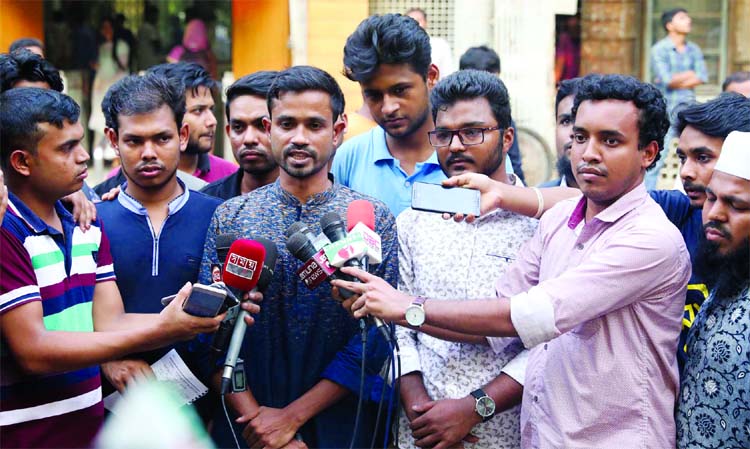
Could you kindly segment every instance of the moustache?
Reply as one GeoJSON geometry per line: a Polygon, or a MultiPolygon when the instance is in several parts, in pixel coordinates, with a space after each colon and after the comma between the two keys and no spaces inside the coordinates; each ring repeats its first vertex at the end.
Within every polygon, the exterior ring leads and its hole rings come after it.
{"type": "Polygon", "coordinates": [[[303,153],[310,157],[314,159],[317,157],[317,153],[313,150],[306,146],[302,147],[294,145],[290,145],[283,149],[283,158],[289,157],[291,153],[303,153]]]}
{"type": "Polygon", "coordinates": [[[576,167],[576,173],[580,174],[585,171],[591,173],[589,172],[593,172],[599,175],[604,176],[608,175],[608,171],[604,166],[599,167],[581,162],[576,167]]]}
{"type": "Polygon", "coordinates": [[[706,186],[688,181],[683,181],[683,186],[684,190],[689,191],[687,190],[703,193],[705,193],[706,187],[706,186]]]}
{"type": "Polygon", "coordinates": [[[451,165],[451,164],[463,162],[464,163],[474,163],[474,159],[455,153],[451,153],[446,160],[445,164],[447,165],[451,165]]]}
{"type": "Polygon", "coordinates": [[[708,221],[703,227],[704,234],[707,229],[713,229],[721,234],[725,238],[728,240],[731,240],[731,234],[724,226],[719,223],[715,221],[708,221]]]}
{"type": "Polygon", "coordinates": [[[266,157],[268,156],[268,152],[260,149],[257,145],[252,145],[254,146],[244,147],[239,151],[238,155],[240,158],[248,154],[252,154],[256,155],[260,157],[266,157]]]}
{"type": "Polygon", "coordinates": [[[147,162],[143,163],[141,163],[136,166],[136,171],[141,171],[149,169],[159,169],[163,170],[165,169],[165,165],[161,163],[147,162]]]}

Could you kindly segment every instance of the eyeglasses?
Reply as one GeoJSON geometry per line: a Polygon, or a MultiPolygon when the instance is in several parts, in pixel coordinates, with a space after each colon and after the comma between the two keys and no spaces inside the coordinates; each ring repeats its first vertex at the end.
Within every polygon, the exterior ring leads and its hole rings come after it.
{"type": "Polygon", "coordinates": [[[482,144],[484,141],[484,136],[485,132],[503,129],[497,125],[496,127],[469,127],[456,130],[436,130],[428,132],[428,135],[430,143],[433,147],[441,147],[450,146],[455,135],[457,135],[461,143],[466,146],[482,144]]]}

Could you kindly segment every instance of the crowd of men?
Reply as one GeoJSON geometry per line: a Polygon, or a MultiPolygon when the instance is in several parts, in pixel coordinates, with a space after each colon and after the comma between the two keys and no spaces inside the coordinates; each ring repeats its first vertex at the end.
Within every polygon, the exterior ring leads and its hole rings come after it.
{"type": "MultiPolygon", "coordinates": [[[[464,448],[747,447],[750,441],[750,99],[734,91],[678,110],[672,126],[676,133],[683,191],[646,190],[645,172],[657,164],[670,123],[667,100],[657,86],[623,75],[591,75],[561,82],[555,103],[559,179],[539,187],[526,187],[507,156],[516,144],[508,91],[494,69],[495,53],[483,46],[456,72],[444,78],[431,60],[430,38],[412,17],[388,14],[366,18],[345,42],[343,65],[346,76],[360,85],[365,105],[378,127],[345,141],[345,98],[333,76],[309,65],[251,73],[226,89],[226,133],[238,165],[230,167],[211,154],[216,128],[214,105],[218,85],[202,67],[187,63],[160,65],[114,83],[102,102],[107,137],[122,163],[102,185],[84,190],[88,163],[78,105],[64,93],[58,72],[44,58],[22,50],[0,56],[0,155],[6,188],[0,189],[0,319],[2,334],[0,441],[3,447],[91,447],[105,420],[103,393],[127,391],[153,374],[151,365],[173,349],[212,393],[194,403],[217,447],[286,448],[400,447],[464,448]],[[272,279],[263,292],[248,292],[241,306],[250,314],[240,351],[247,388],[224,395],[227,411],[217,402],[222,363],[211,356],[211,337],[226,316],[195,318],[180,308],[195,283],[211,285],[224,235],[268,239],[279,248],[272,279]],[[351,202],[365,199],[374,205],[374,230],[382,241],[382,261],[367,271],[345,266],[337,280],[308,289],[297,274],[303,263],[286,248],[288,228],[300,222],[316,236],[327,213],[344,217],[351,202]],[[481,192],[481,216],[450,216],[409,208],[415,181],[476,189],[481,192]],[[393,342],[375,326],[360,328],[367,315],[385,320],[393,342]],[[164,307],[160,299],[176,293],[176,299],[164,307]],[[95,211],[86,198],[97,198],[95,211]]],[[[739,74],[724,86],[748,84],[739,74]]]]}

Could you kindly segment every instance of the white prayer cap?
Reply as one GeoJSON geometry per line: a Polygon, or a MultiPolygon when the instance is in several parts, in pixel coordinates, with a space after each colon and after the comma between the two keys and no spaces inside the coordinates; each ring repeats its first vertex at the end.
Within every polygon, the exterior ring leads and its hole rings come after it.
{"type": "Polygon", "coordinates": [[[714,167],[714,169],[746,180],[750,180],[750,132],[732,131],[726,138],[723,144],[722,149],[717,162],[714,167]]]}

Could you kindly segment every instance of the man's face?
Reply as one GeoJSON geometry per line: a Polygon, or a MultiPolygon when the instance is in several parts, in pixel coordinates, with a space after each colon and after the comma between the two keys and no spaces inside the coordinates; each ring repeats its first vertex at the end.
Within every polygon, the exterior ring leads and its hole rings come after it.
{"type": "Polygon", "coordinates": [[[217,121],[214,114],[214,102],[211,91],[205,87],[199,86],[194,93],[192,89],[188,89],[185,93],[186,107],[186,112],[183,119],[183,123],[188,123],[190,134],[186,153],[193,154],[208,153],[213,147],[217,121]]]}
{"type": "Polygon", "coordinates": [[[30,46],[26,47],[23,47],[27,50],[43,58],[45,57],[44,52],[42,48],[37,46],[30,46]]]}
{"type": "Polygon", "coordinates": [[[113,129],[107,129],[107,136],[120,157],[122,169],[129,181],[144,190],[156,191],[167,185],[175,176],[179,161],[180,150],[187,144],[188,129],[185,125],[178,130],[173,112],[166,104],[151,112],[131,116],[121,115],[118,118],[119,131],[116,135],[113,129]]]}
{"type": "Polygon", "coordinates": [[[750,98],[750,80],[742,82],[733,82],[728,85],[726,91],[729,92],[734,92],[739,93],[743,95],[748,98],[750,98]]]}
{"type": "Polygon", "coordinates": [[[407,15],[407,16],[412,18],[417,21],[420,26],[423,30],[427,28],[427,21],[424,15],[419,11],[410,11],[407,15]]]}
{"type": "Polygon", "coordinates": [[[245,172],[251,175],[263,175],[275,169],[277,165],[272,155],[270,140],[263,124],[263,117],[268,118],[268,111],[265,98],[248,95],[235,97],[229,105],[229,122],[226,126],[226,132],[230,142],[234,156],[245,172]]]}
{"type": "Polygon", "coordinates": [[[395,138],[408,137],[418,130],[428,119],[430,112],[428,82],[432,82],[437,79],[437,72],[431,67],[427,82],[407,64],[381,64],[371,80],[360,84],[364,100],[374,120],[391,136],[395,138]]]}
{"type": "Polygon", "coordinates": [[[691,29],[691,19],[689,15],[685,12],[679,12],[674,15],[671,22],[667,26],[668,30],[676,32],[682,34],[686,34],[690,33],[691,29]]]}
{"type": "Polygon", "coordinates": [[[56,200],[73,192],[80,190],[87,175],[87,162],[90,156],[81,143],[84,135],[83,127],[78,122],[72,123],[64,120],[62,129],[50,123],[38,123],[37,127],[43,135],[37,145],[36,152],[24,151],[28,170],[28,177],[35,190],[41,193],[44,197],[56,200]]]}
{"type": "Polygon", "coordinates": [[[571,163],[574,168],[576,181],[587,199],[602,207],[608,206],[641,183],[646,169],[653,161],[658,150],[657,145],[653,142],[639,151],[638,146],[639,129],[638,124],[639,111],[631,101],[606,99],[593,101],[587,100],[582,102],[578,108],[573,130],[573,144],[571,150],[571,163]]]}
{"type": "Polygon", "coordinates": [[[325,169],[334,152],[335,145],[343,136],[344,124],[341,120],[334,122],[330,103],[331,99],[328,93],[314,90],[282,93],[273,103],[270,119],[264,118],[265,129],[270,135],[271,146],[274,158],[279,166],[291,177],[301,179],[310,177],[325,169]]]}
{"type": "Polygon", "coordinates": [[[715,171],[708,186],[706,199],[703,208],[702,215],[705,237],[709,244],[713,246],[718,255],[724,257],[744,249],[746,252],[750,235],[750,181],[719,171],[715,171]]]}
{"type": "Polygon", "coordinates": [[[712,137],[702,133],[692,126],[686,126],[680,136],[677,150],[677,154],[681,162],[680,175],[685,192],[690,199],[691,207],[702,208],[706,198],[705,189],[709,182],[713,173],[713,168],[719,156],[724,139],[719,137],[712,137]]]}
{"type": "Polygon", "coordinates": [[[557,167],[560,175],[566,177],[570,182],[574,177],[570,162],[570,150],[572,146],[572,130],[573,126],[572,113],[572,109],[575,97],[574,95],[570,95],[563,98],[557,106],[556,125],[556,148],[558,159],[557,167]]]}
{"type": "MultiPolygon", "coordinates": [[[[436,148],[438,157],[441,167],[447,176],[453,176],[468,172],[481,173],[491,177],[499,170],[504,168],[502,164],[506,153],[513,141],[513,130],[506,130],[484,131],[484,142],[476,145],[468,145],[461,144],[459,136],[454,134],[450,145],[436,148]]],[[[487,128],[499,126],[485,97],[480,97],[469,100],[460,100],[444,109],[438,111],[435,127],[436,131],[453,131],[465,128],[487,128]]]]}

